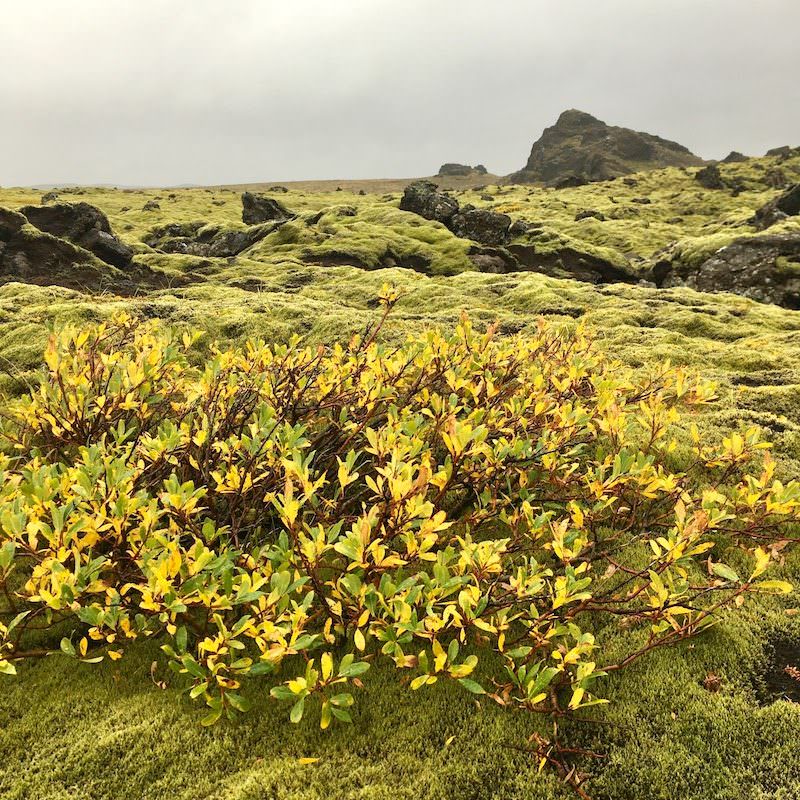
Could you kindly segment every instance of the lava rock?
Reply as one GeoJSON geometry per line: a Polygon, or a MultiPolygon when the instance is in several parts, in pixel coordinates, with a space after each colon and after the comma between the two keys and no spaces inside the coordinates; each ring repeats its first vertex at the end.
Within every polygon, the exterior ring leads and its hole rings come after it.
{"type": "Polygon", "coordinates": [[[758,229],[763,230],[787,217],[800,215],[800,183],[793,185],[781,194],[758,209],[751,221],[758,229]]]}
{"type": "Polygon", "coordinates": [[[737,151],[731,151],[723,160],[722,158],[722,163],[739,163],[744,162],[749,160],[747,156],[737,151]]]}
{"type": "Polygon", "coordinates": [[[82,202],[77,204],[60,203],[43,206],[27,206],[20,209],[20,213],[35,227],[44,232],[69,241],[90,252],[105,262],[119,268],[125,268],[131,263],[133,255],[132,249],[120,241],[113,233],[109,222],[104,213],[92,205],[82,202]]]}
{"type": "Polygon", "coordinates": [[[800,233],[785,234],[770,234],[739,238],[720,250],[697,266],[689,266],[679,263],[654,268],[655,277],[661,287],[686,286],[700,291],[713,292],[725,291],[740,294],[761,302],[771,303],[792,309],[800,309],[800,233]]]}
{"type": "Polygon", "coordinates": [[[465,208],[450,219],[449,227],[456,236],[469,239],[487,245],[503,245],[510,239],[509,232],[512,221],[508,215],[478,208],[465,208]]]}
{"type": "Polygon", "coordinates": [[[725,189],[725,184],[720,173],[719,167],[715,164],[711,164],[695,172],[695,180],[703,187],[710,190],[725,189]]]}
{"type": "Polygon", "coordinates": [[[406,187],[400,202],[400,209],[414,213],[427,219],[441,222],[447,225],[455,214],[459,211],[459,205],[457,200],[439,191],[437,185],[430,181],[416,181],[406,187]]]}
{"type": "Polygon", "coordinates": [[[791,157],[793,150],[788,144],[783,146],[776,147],[768,150],[765,155],[768,157],[778,157],[782,159],[791,157]]]}
{"type": "Polygon", "coordinates": [[[544,130],[543,134],[533,145],[525,167],[508,178],[515,183],[544,182],[556,186],[566,178],[578,176],[587,181],[605,180],[649,168],[702,165],[703,161],[681,145],[647,133],[637,132],[627,128],[610,126],[587,113],[573,109],[562,112],[555,125],[544,130]]]}
{"type": "Polygon", "coordinates": [[[486,167],[481,164],[474,166],[456,163],[444,163],[439,169],[437,177],[460,176],[467,176],[475,174],[479,174],[483,175],[488,174],[486,167]]]}
{"type": "Polygon", "coordinates": [[[271,221],[288,221],[296,216],[274,198],[248,192],[244,192],[241,199],[243,204],[242,221],[248,225],[253,225],[271,221]]]}
{"type": "Polygon", "coordinates": [[[605,215],[598,211],[593,209],[585,209],[578,212],[575,216],[575,221],[578,221],[590,218],[594,218],[600,221],[605,221],[605,215]]]}

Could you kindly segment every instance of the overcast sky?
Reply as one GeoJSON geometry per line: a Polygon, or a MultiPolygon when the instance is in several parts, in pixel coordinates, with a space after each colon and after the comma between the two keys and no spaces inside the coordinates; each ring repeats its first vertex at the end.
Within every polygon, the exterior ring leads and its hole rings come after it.
{"type": "Polygon", "coordinates": [[[724,156],[731,148],[756,155],[777,144],[800,145],[800,0],[368,0],[39,0],[13,3],[0,0],[0,186],[52,183],[201,184],[324,178],[408,177],[434,173],[443,161],[481,163],[503,175],[524,165],[533,140],[566,108],[575,107],[613,123],[666,136],[708,158],[724,156]]]}

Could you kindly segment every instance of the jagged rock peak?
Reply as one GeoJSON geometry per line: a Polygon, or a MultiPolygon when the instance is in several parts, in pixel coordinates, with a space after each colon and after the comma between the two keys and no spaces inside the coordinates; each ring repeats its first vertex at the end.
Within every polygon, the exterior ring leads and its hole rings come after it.
{"type": "Polygon", "coordinates": [[[703,165],[703,161],[683,146],[655,135],[617,126],[611,126],[584,111],[570,109],[561,113],[555,124],[545,129],[541,137],[533,144],[529,158],[524,168],[509,177],[512,182],[543,182],[560,185],[567,179],[578,181],[606,180],[633,172],[670,166],[688,166],[703,165]]]}

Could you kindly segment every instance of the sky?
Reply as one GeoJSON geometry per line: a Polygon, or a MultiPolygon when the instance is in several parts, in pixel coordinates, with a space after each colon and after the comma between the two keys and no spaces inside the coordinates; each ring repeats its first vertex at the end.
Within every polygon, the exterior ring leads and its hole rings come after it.
{"type": "Polygon", "coordinates": [[[755,155],[782,144],[800,145],[800,0],[427,0],[40,0],[14,3],[4,0],[0,39],[0,186],[61,183],[148,185],[208,184],[346,178],[413,177],[435,173],[442,162],[481,163],[501,175],[523,167],[533,141],[567,108],[582,109],[608,122],[674,139],[705,158],[720,158],[733,149],[755,155]]]}

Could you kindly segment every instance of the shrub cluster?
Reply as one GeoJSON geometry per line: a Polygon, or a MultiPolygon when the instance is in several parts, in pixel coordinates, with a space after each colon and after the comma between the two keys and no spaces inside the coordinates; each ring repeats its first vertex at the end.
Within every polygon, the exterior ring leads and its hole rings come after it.
{"type": "MultiPolygon", "coordinates": [[[[697,440],[685,470],[674,472],[672,432],[681,409],[712,401],[715,387],[664,364],[643,374],[606,359],[584,331],[566,333],[542,323],[535,334],[511,339],[474,331],[465,316],[452,334],[430,329],[394,347],[378,342],[380,322],[346,344],[327,348],[252,342],[240,350],[216,351],[200,370],[185,359],[195,337],[121,315],[109,323],[52,334],[45,355],[47,369],[38,387],[8,410],[4,421],[0,489],[0,670],[14,674],[17,661],[53,652],[28,643],[41,627],[68,626],[60,650],[88,662],[121,658],[138,638],[157,637],[171,669],[186,676],[187,692],[207,705],[204,725],[248,709],[241,681],[269,673],[272,697],[290,703],[293,723],[313,709],[322,727],[349,720],[354,688],[376,658],[392,661],[415,691],[446,677],[502,705],[548,714],[555,718],[601,702],[598,680],[653,649],[697,634],[751,592],[785,592],[791,586],[762,576],[800,514],[800,485],[781,485],[756,431],[728,435],[717,449],[697,440]],[[610,623],[630,627],[630,651],[617,663],[604,663],[594,637],[610,623]],[[734,548],[753,564],[742,576],[721,559],[734,548]]],[[[382,296],[384,319],[397,297],[387,287],[382,296]]],[[[543,761],[556,758],[549,741],[538,752],[543,761]]]]}

